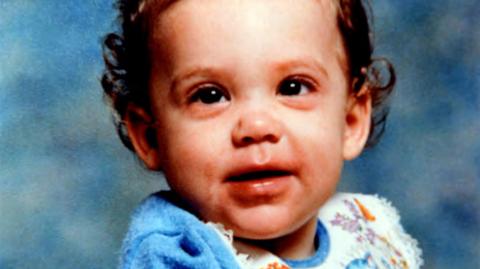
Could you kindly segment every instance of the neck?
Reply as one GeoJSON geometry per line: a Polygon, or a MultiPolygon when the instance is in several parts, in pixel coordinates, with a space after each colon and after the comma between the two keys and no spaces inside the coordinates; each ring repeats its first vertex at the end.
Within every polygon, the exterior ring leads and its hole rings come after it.
{"type": "Polygon", "coordinates": [[[315,253],[315,237],[317,226],[317,217],[314,216],[298,229],[291,233],[275,239],[250,241],[248,242],[261,247],[269,251],[282,259],[288,259],[292,260],[308,258],[315,253]]]}

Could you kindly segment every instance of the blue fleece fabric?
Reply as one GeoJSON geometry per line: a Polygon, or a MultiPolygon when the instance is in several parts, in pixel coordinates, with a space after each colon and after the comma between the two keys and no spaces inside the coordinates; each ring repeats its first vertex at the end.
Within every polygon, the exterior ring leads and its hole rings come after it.
{"type": "Polygon", "coordinates": [[[195,216],[176,205],[168,192],[161,192],[152,195],[145,200],[134,213],[130,227],[123,244],[121,262],[119,268],[124,269],[140,268],[144,269],[171,268],[240,268],[236,262],[234,255],[213,228],[206,225],[195,216]]]}

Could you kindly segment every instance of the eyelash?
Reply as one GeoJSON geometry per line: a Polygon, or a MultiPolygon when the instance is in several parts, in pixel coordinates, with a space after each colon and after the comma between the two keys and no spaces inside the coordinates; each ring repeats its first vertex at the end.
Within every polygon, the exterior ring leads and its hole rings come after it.
{"type": "Polygon", "coordinates": [[[309,79],[297,77],[288,77],[283,80],[280,83],[277,90],[278,93],[285,96],[294,96],[303,95],[307,94],[315,89],[315,83],[313,82],[309,79]],[[283,86],[292,87],[290,86],[299,87],[297,86],[303,87],[301,86],[305,87],[308,92],[304,93],[302,93],[302,88],[298,89],[294,89],[291,88],[286,90],[294,90],[294,92],[288,92],[282,93],[282,88],[283,86]],[[298,83],[298,85],[292,85],[297,84],[298,83]]]}
{"type": "MultiPolygon", "coordinates": [[[[228,101],[231,99],[227,91],[221,87],[217,85],[213,84],[205,84],[196,88],[193,92],[188,98],[188,103],[200,103],[208,105],[212,105],[216,103],[222,103],[228,101]]],[[[277,88],[277,94],[284,96],[299,96],[307,94],[315,89],[316,84],[309,79],[305,78],[295,77],[287,77],[280,82],[277,88]],[[293,87],[291,88],[282,88],[286,86],[287,87],[293,87]],[[308,92],[302,92],[306,90],[308,92]],[[298,85],[300,87],[298,90],[298,85]]]]}
{"type": "Polygon", "coordinates": [[[194,103],[198,102],[209,105],[216,103],[226,102],[230,100],[230,97],[226,91],[220,87],[216,85],[212,84],[206,84],[208,85],[203,85],[199,87],[190,95],[188,99],[188,103],[194,103]]]}

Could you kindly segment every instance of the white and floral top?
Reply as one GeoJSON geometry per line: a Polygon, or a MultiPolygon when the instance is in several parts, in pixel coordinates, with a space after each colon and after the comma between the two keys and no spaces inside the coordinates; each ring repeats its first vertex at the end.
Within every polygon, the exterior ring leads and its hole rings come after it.
{"type": "Polygon", "coordinates": [[[319,210],[316,239],[317,245],[317,251],[313,256],[303,260],[283,260],[267,251],[251,245],[235,241],[231,231],[225,231],[220,225],[212,224],[225,241],[236,255],[236,259],[242,268],[269,269],[310,268],[321,268],[370,269],[413,269],[420,268],[422,264],[421,251],[417,246],[417,242],[404,231],[400,223],[399,215],[389,202],[376,196],[359,194],[337,193],[319,210]]]}

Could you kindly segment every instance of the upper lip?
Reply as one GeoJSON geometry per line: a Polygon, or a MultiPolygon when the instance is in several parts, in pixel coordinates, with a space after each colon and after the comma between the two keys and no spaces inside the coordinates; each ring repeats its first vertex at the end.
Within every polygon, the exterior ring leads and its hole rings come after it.
{"type": "Polygon", "coordinates": [[[226,178],[226,181],[246,181],[250,180],[267,178],[272,177],[278,177],[291,175],[294,173],[288,167],[280,165],[245,165],[247,166],[242,166],[232,170],[226,178]]]}

